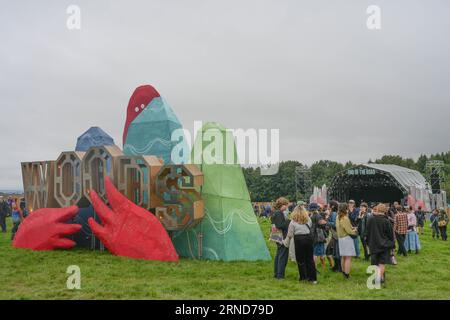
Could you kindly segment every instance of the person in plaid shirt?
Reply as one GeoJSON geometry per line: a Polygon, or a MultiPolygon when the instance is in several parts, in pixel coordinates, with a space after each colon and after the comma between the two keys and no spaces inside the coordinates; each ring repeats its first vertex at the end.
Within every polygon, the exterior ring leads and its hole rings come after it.
{"type": "Polygon", "coordinates": [[[394,219],[394,229],[398,245],[398,254],[402,254],[407,257],[407,252],[405,246],[404,247],[405,242],[405,238],[408,230],[408,221],[407,214],[405,210],[402,210],[397,212],[394,219]]]}

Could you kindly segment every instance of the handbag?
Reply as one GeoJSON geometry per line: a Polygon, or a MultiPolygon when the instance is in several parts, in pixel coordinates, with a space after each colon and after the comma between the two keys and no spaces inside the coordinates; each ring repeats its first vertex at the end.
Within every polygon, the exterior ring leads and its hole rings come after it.
{"type": "Polygon", "coordinates": [[[316,243],[324,243],[326,242],[326,238],[324,232],[324,230],[320,228],[316,228],[316,243]]]}
{"type": "Polygon", "coordinates": [[[283,235],[282,231],[275,226],[275,224],[271,224],[271,229],[269,237],[269,241],[273,241],[280,244],[283,244],[283,235]]]}
{"type": "Polygon", "coordinates": [[[442,221],[438,221],[438,225],[439,227],[443,227],[446,226],[446,221],[444,220],[440,220],[442,221]]]}

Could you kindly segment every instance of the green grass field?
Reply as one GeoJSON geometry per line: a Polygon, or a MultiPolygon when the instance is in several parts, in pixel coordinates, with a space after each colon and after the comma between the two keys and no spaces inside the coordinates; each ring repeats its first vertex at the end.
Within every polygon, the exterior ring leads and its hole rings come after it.
{"type": "MultiPolygon", "coordinates": [[[[228,263],[182,259],[179,263],[165,263],[135,260],[113,256],[106,252],[94,252],[79,249],[65,251],[35,252],[28,250],[14,249],[10,246],[10,227],[7,234],[0,234],[0,299],[7,299],[353,299],[450,299],[450,242],[432,240],[429,229],[421,239],[423,249],[419,255],[413,254],[405,258],[400,257],[398,266],[387,266],[387,288],[369,290],[366,285],[368,275],[365,273],[368,263],[360,260],[354,261],[350,280],[345,281],[341,275],[322,269],[316,285],[298,282],[298,272],[293,262],[288,263],[285,280],[276,280],[272,278],[273,262],[238,262],[228,263]],[[81,270],[81,290],[69,290],[66,286],[67,275],[66,270],[69,265],[78,265],[81,270]]],[[[266,238],[268,237],[269,223],[261,219],[260,224],[266,238]]],[[[267,243],[273,256],[275,249],[273,243],[267,243]]]]}

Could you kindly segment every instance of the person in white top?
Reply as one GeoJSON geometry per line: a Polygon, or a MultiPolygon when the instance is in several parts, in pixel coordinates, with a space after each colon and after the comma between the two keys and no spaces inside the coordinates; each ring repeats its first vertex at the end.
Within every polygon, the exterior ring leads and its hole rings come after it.
{"type": "Polygon", "coordinates": [[[313,257],[313,237],[311,231],[312,223],[307,211],[303,208],[297,206],[292,213],[292,219],[289,225],[287,235],[283,243],[288,248],[292,238],[294,239],[295,248],[295,252],[299,273],[299,280],[301,281],[305,280],[315,284],[317,283],[317,273],[313,257]]]}

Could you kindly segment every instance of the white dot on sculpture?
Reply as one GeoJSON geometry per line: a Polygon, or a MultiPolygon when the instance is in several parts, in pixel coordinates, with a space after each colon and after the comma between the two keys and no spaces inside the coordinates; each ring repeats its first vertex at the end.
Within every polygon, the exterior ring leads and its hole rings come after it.
{"type": "Polygon", "coordinates": [[[135,107],[135,112],[138,112],[139,110],[139,108],[137,107],[135,107]]]}
{"type": "Polygon", "coordinates": [[[141,109],[144,109],[145,107],[145,105],[143,104],[141,104],[141,109]]]}

